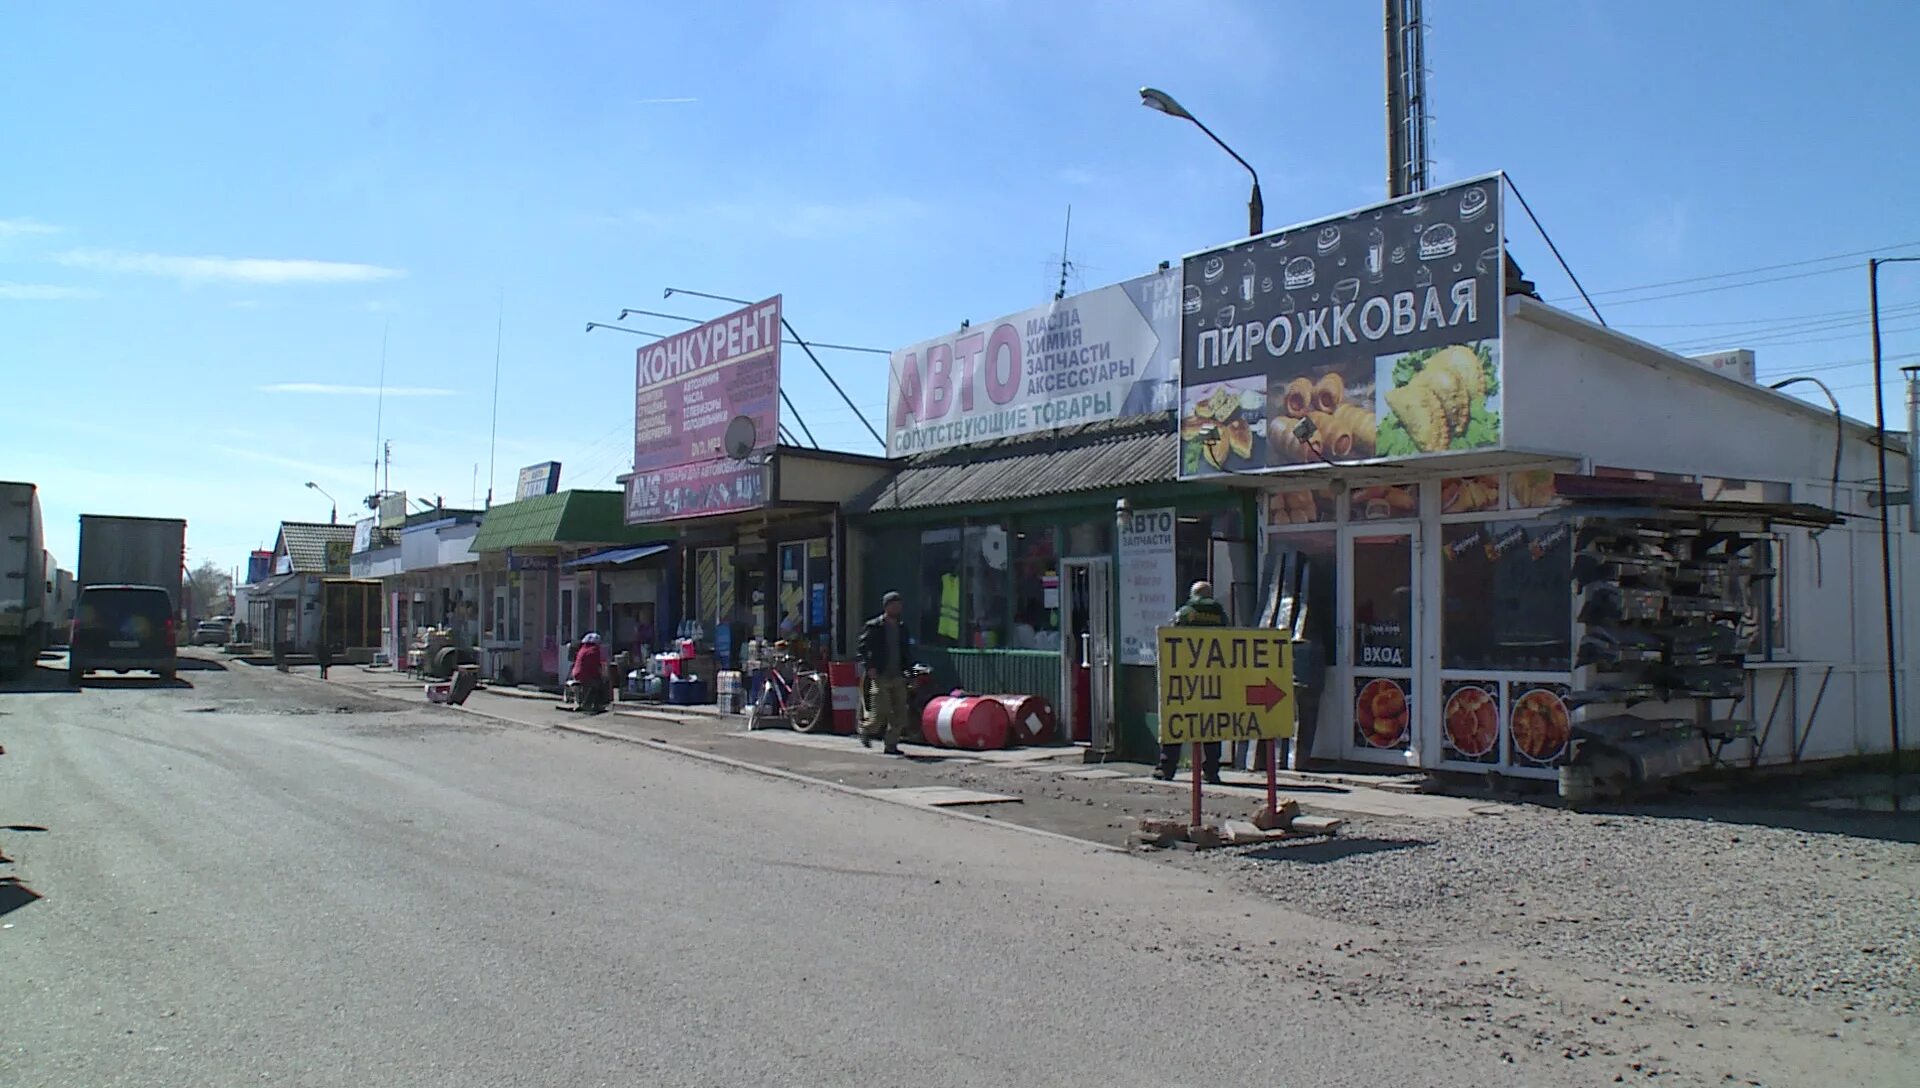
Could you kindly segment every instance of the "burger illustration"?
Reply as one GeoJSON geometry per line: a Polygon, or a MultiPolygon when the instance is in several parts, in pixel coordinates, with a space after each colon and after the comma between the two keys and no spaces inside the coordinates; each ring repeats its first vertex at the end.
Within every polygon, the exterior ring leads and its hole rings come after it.
{"type": "Polygon", "coordinates": [[[1443,223],[1430,226],[1419,235],[1418,250],[1420,258],[1424,261],[1436,260],[1452,256],[1458,248],[1457,231],[1452,225],[1443,223]]]}
{"type": "Polygon", "coordinates": [[[1289,290],[1311,287],[1315,282],[1315,266],[1312,259],[1304,256],[1298,256],[1287,262],[1283,271],[1283,286],[1289,290]]]}

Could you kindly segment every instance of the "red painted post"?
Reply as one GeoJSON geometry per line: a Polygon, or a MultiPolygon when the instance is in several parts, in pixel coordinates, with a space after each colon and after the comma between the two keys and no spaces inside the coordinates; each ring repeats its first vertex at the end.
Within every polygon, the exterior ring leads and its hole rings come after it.
{"type": "Polygon", "coordinates": [[[1277,812],[1277,740],[1269,738],[1265,741],[1267,751],[1266,768],[1267,810],[1270,814],[1277,812]]]}
{"type": "Polygon", "coordinates": [[[1202,745],[1195,741],[1190,747],[1191,775],[1191,827],[1200,827],[1203,821],[1202,768],[1202,745]]]}

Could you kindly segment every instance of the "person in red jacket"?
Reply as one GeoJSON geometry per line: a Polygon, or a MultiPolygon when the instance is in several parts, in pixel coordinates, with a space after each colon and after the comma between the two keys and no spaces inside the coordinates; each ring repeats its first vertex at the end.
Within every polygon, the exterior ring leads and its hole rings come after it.
{"type": "Polygon", "coordinates": [[[588,633],[582,639],[582,645],[574,657],[571,679],[581,684],[581,709],[591,713],[600,713],[605,711],[608,700],[606,696],[606,663],[599,636],[595,633],[588,633]]]}

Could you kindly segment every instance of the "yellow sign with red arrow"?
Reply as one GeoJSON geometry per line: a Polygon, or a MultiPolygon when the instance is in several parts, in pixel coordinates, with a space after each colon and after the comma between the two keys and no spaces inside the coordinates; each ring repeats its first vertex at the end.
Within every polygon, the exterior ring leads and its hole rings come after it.
{"type": "Polygon", "coordinates": [[[1295,733],[1293,642],[1285,632],[1269,629],[1170,626],[1156,631],[1159,684],[1159,733],[1162,744],[1290,738],[1295,733]]]}

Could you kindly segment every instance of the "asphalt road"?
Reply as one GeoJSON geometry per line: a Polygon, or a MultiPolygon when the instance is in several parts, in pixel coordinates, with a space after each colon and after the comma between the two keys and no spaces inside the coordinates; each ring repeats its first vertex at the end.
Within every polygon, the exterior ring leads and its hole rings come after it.
{"type": "MultiPolygon", "coordinates": [[[[74,692],[0,695],[0,878],[0,1005],[0,1082],[9,1085],[1157,1085],[1589,1084],[1611,1082],[1637,1054],[1627,1034],[1595,1036],[1596,1053],[1561,1054],[1546,1030],[1458,1022],[1513,989],[1509,966],[1463,957],[1457,976],[1421,981],[1399,963],[1390,988],[1374,985],[1379,936],[1290,913],[1189,870],[730,770],[630,745],[510,725],[453,709],[402,705],[238,665],[182,671],[180,687],[111,680],[74,692]]],[[[1613,1000],[1598,981],[1569,978],[1540,1008],[1613,1000]]],[[[1655,1053],[1671,1068],[1660,1084],[1693,1083],[1683,1063],[1655,1053]]]]}

